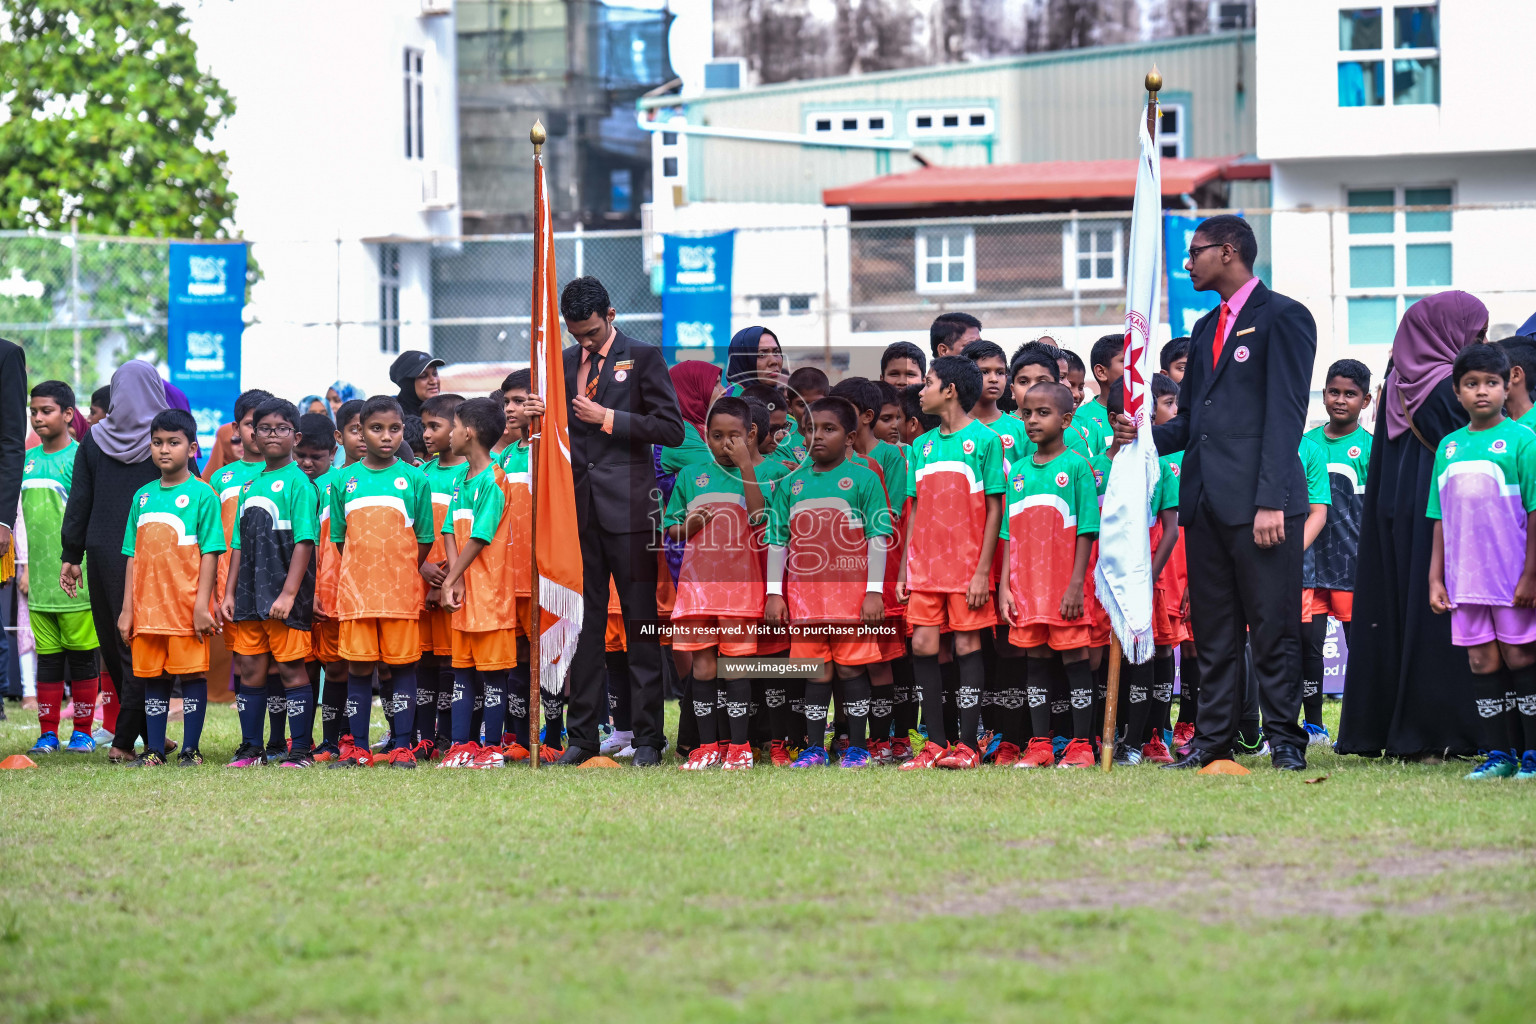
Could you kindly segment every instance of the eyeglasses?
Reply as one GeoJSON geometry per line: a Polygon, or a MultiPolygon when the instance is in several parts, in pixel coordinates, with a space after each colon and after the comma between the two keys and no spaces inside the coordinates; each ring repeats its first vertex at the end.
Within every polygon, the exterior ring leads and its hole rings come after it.
{"type": "Polygon", "coordinates": [[[286,436],[292,433],[294,428],[290,425],[285,423],[277,425],[261,425],[254,428],[256,434],[265,437],[273,437],[286,436]]]}
{"type": "Polygon", "coordinates": [[[1210,244],[1190,247],[1187,252],[1188,259],[1192,260],[1196,258],[1199,253],[1207,249],[1221,247],[1228,243],[1212,243],[1210,244]]]}

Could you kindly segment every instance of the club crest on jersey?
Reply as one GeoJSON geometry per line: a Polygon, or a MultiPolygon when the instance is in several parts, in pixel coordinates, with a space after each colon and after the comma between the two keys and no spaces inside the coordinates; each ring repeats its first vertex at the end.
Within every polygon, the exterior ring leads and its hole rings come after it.
{"type": "Polygon", "coordinates": [[[1013,482],[1013,489],[1017,492],[1021,492],[1024,488],[1024,480],[1021,478],[1016,478],[1013,482]]]}
{"type": "Polygon", "coordinates": [[[1445,450],[1445,454],[1447,458],[1454,458],[1458,446],[1456,441],[1453,440],[1446,443],[1445,450]]]}
{"type": "Polygon", "coordinates": [[[227,470],[220,476],[220,482],[226,484],[232,481],[233,477],[233,470],[227,470]]]}
{"type": "Polygon", "coordinates": [[[804,486],[804,480],[797,480],[792,483],[790,490],[792,495],[797,496],[802,493],[804,486]]]}
{"type": "Polygon", "coordinates": [[[1362,454],[1362,449],[1358,446],[1353,446],[1348,450],[1347,454],[1349,458],[1357,458],[1362,454]]]}
{"type": "Polygon", "coordinates": [[[27,461],[24,467],[24,473],[31,473],[35,467],[36,463],[35,459],[27,461]]]}
{"type": "Polygon", "coordinates": [[[700,473],[695,479],[696,486],[703,487],[708,485],[709,481],[709,477],[707,473],[700,473]]]}
{"type": "Polygon", "coordinates": [[[284,482],[280,479],[272,482],[271,489],[272,493],[279,493],[283,490],[284,482]]]}
{"type": "Polygon", "coordinates": [[[975,449],[975,444],[971,439],[967,439],[962,443],[962,448],[965,454],[969,455],[974,453],[975,449]]]}
{"type": "Polygon", "coordinates": [[[931,440],[924,443],[922,450],[922,454],[925,458],[932,453],[933,443],[931,440]]]}
{"type": "Polygon", "coordinates": [[[1056,485],[1059,487],[1065,487],[1068,483],[1069,479],[1068,474],[1064,471],[1058,473],[1055,479],[1056,485]]]}
{"type": "Polygon", "coordinates": [[[1490,443],[1490,452],[1497,454],[1503,453],[1507,447],[1506,442],[1502,439],[1497,439],[1490,443]]]}
{"type": "Polygon", "coordinates": [[[397,490],[403,490],[407,489],[408,485],[406,478],[402,477],[396,477],[394,480],[394,485],[397,490]]]}
{"type": "Polygon", "coordinates": [[[848,477],[842,477],[839,481],[837,486],[842,490],[846,491],[851,489],[853,485],[852,479],[848,477]]]}
{"type": "Polygon", "coordinates": [[[1235,361],[1242,363],[1247,361],[1250,355],[1250,351],[1247,346],[1239,346],[1234,353],[1234,357],[1235,361]]]}
{"type": "Polygon", "coordinates": [[[1172,475],[1176,478],[1180,477],[1181,469],[1180,464],[1174,463],[1170,463],[1169,468],[1172,475]]]}
{"type": "Polygon", "coordinates": [[[178,508],[186,508],[190,502],[189,495],[183,494],[177,497],[174,504],[178,508]]]}
{"type": "Polygon", "coordinates": [[[141,508],[147,504],[148,498],[148,494],[141,494],[139,497],[139,501],[138,503],[141,508]]]}
{"type": "Polygon", "coordinates": [[[1003,449],[1011,449],[1014,445],[1014,438],[1010,435],[1005,434],[1000,437],[1003,449]]]}
{"type": "Polygon", "coordinates": [[[1103,485],[1103,475],[1101,471],[1097,470],[1093,470],[1096,489],[1103,485]]]}
{"type": "Polygon", "coordinates": [[[356,478],[350,478],[345,488],[345,493],[350,494],[354,492],[357,486],[357,482],[356,478]]]}

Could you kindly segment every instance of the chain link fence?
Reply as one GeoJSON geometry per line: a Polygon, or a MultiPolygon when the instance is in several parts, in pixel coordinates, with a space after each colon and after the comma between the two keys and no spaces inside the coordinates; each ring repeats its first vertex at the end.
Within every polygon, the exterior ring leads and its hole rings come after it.
{"type": "MultiPolygon", "coordinates": [[[[1129,217],[1125,210],[942,219],[803,223],[735,231],[731,327],[761,322],[775,330],[791,357],[868,373],[883,346],[900,337],[924,344],[927,326],[941,311],[970,311],[1007,347],[1045,332],[1084,353],[1095,337],[1123,324],[1129,217]]],[[[429,349],[451,365],[512,366],[527,360],[533,258],[531,234],[434,239],[252,240],[244,360],[244,383],[306,393],[297,376],[353,379],[369,390],[382,389],[389,360],[402,349],[429,349]]],[[[1536,223],[1536,205],[1246,210],[1259,242],[1258,275],[1309,306],[1319,326],[1319,364],[1349,353],[1380,369],[1402,311],[1422,296],[1454,286],[1472,292],[1489,304],[1494,338],[1536,311],[1536,261],[1519,242],[1536,223]]],[[[127,357],[165,358],[169,241],[52,233],[0,232],[0,334],[25,346],[33,378],[56,377],[90,388],[127,357]]],[[[630,333],[652,340],[662,337],[662,237],[647,230],[559,232],[555,239],[561,283],[586,273],[602,279],[630,333]]],[[[1198,217],[1225,211],[1169,211],[1198,217]]],[[[1161,318],[1168,319],[1166,280],[1161,318]]]]}

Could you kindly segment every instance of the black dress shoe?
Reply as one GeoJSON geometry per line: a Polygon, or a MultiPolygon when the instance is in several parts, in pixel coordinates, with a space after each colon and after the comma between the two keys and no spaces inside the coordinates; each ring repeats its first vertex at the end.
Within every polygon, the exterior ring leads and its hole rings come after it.
{"type": "Polygon", "coordinates": [[[633,767],[655,767],[661,765],[661,754],[657,748],[650,746],[637,746],[632,761],[633,767]]]}
{"type": "Polygon", "coordinates": [[[1273,746],[1271,754],[1272,765],[1275,769],[1285,771],[1303,771],[1307,767],[1304,753],[1300,748],[1290,745],[1278,744],[1273,746]]]}
{"type": "Polygon", "coordinates": [[[551,763],[558,765],[573,766],[579,766],[595,756],[593,752],[572,745],[567,747],[563,755],[551,763]]]}
{"type": "Polygon", "coordinates": [[[1164,769],[1200,769],[1215,761],[1224,759],[1224,755],[1203,749],[1192,747],[1187,755],[1176,761],[1160,766],[1164,769]]]}

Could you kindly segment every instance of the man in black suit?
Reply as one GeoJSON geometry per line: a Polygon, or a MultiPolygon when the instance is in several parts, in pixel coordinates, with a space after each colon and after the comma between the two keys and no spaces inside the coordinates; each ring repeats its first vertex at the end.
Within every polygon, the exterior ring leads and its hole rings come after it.
{"type": "MultiPolygon", "coordinates": [[[[1184,451],[1180,482],[1180,524],[1185,527],[1191,616],[1201,675],[1195,737],[1188,755],[1167,768],[1196,768],[1231,755],[1242,706],[1244,644],[1252,644],[1254,686],[1276,769],[1303,770],[1307,739],[1297,722],[1302,693],[1300,621],[1302,527],[1308,508],[1306,484],[1298,452],[1304,428],[1316,347],[1315,321],[1304,305],[1270,290],[1251,273],[1257,247],[1251,227],[1239,217],[1224,215],[1205,220],[1192,239],[1186,266],[1196,289],[1217,291],[1223,303],[1195,325],[1176,418],[1152,430],[1160,454],[1184,451]]],[[[1135,430],[1122,415],[1114,422],[1117,439],[1131,440],[1135,430]]]]}
{"type": "MultiPolygon", "coordinates": [[[[604,713],[605,635],[611,574],[627,624],[656,623],[660,508],[652,445],[677,446],[684,440],[683,422],[665,360],[657,347],[632,339],[614,326],[616,312],[603,285],[594,277],[571,280],[561,295],[561,311],[568,331],[579,343],[563,352],[575,494],[584,569],[584,623],[570,671],[567,750],[558,763],[579,765],[599,752],[598,726],[604,713]]],[[[657,766],[664,745],[661,652],[656,638],[641,637],[632,625],[627,637],[632,694],[635,766],[657,766]]]]}

